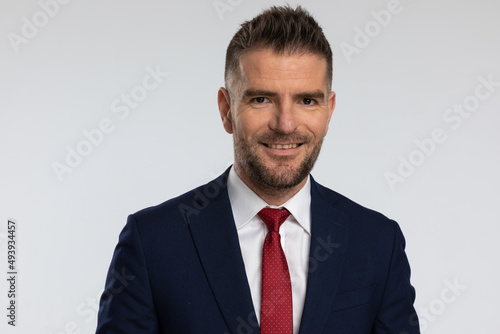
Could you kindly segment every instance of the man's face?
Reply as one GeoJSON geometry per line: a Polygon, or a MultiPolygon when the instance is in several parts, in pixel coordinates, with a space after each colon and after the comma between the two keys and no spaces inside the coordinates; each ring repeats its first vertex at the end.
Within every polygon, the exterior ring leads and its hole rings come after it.
{"type": "Polygon", "coordinates": [[[236,172],[245,183],[266,189],[283,189],[295,187],[306,179],[318,156],[335,104],[335,94],[328,91],[326,77],[326,60],[318,55],[308,53],[292,55],[278,54],[268,48],[249,52],[242,57],[240,63],[240,76],[232,82],[231,100],[227,91],[222,88],[219,92],[219,107],[225,130],[229,133],[233,133],[236,172]]]}

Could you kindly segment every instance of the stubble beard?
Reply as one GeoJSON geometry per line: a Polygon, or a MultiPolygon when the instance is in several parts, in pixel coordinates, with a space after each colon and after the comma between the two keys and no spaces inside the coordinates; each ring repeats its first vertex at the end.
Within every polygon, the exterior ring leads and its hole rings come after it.
{"type": "Polygon", "coordinates": [[[322,145],[323,137],[313,146],[312,151],[306,154],[305,158],[301,161],[298,167],[294,166],[290,157],[281,157],[277,156],[275,160],[278,166],[274,167],[266,165],[263,160],[257,153],[257,149],[261,142],[301,142],[307,144],[312,142],[312,137],[303,135],[299,136],[295,135],[290,135],[286,136],[280,135],[268,135],[254,143],[249,143],[244,139],[235,134],[233,136],[235,158],[250,178],[253,184],[258,187],[263,189],[278,190],[285,190],[295,187],[307,177],[312,169],[319,155],[322,145]]]}

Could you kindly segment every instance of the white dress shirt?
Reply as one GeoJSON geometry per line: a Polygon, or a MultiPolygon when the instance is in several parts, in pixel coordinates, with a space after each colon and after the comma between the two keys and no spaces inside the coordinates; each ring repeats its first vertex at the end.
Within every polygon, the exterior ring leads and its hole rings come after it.
{"type": "Polygon", "coordinates": [[[269,205],[250,189],[238,176],[233,166],[230,171],[228,179],[228,192],[239,240],[247,277],[251,292],[252,299],[257,318],[260,324],[263,243],[268,231],[266,225],[256,214],[265,207],[278,208],[285,207],[291,214],[280,227],[281,244],[286,257],[290,273],[292,292],[293,314],[293,333],[298,334],[305,300],[311,234],[310,229],[311,222],[310,205],[311,199],[309,175],[306,183],[302,189],[285,203],[279,206],[269,205]]]}

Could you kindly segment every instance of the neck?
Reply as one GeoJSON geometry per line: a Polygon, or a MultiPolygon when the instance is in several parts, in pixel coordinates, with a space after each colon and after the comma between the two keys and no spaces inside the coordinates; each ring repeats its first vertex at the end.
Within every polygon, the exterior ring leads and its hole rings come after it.
{"type": "Polygon", "coordinates": [[[270,205],[279,206],[283,204],[291,198],[303,188],[307,181],[307,177],[303,179],[300,183],[295,186],[288,188],[282,188],[278,189],[266,186],[258,183],[253,180],[245,173],[235,164],[235,171],[241,180],[254,192],[263,200],[270,205]]]}

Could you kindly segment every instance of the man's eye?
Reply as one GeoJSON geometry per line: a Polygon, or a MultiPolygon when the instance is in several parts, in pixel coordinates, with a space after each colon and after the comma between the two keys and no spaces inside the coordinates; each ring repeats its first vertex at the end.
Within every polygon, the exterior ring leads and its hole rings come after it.
{"type": "Polygon", "coordinates": [[[308,98],[303,98],[302,101],[303,104],[306,105],[314,105],[316,101],[314,99],[308,98]]]}
{"type": "Polygon", "coordinates": [[[255,97],[257,98],[253,98],[253,102],[256,102],[254,103],[260,104],[269,102],[269,99],[265,97],[255,97]]]}

